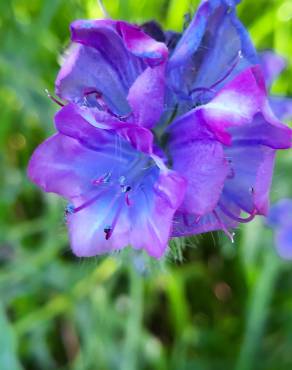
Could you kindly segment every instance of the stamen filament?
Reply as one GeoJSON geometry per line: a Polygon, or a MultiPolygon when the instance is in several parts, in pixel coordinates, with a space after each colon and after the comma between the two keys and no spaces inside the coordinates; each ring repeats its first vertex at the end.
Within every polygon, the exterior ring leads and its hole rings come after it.
{"type": "Polygon", "coordinates": [[[131,204],[131,202],[129,198],[129,194],[127,193],[126,192],[126,197],[125,198],[127,206],[130,206],[131,204]]]}
{"type": "Polygon", "coordinates": [[[228,78],[233,71],[236,67],[238,64],[240,60],[241,55],[239,51],[237,58],[236,56],[236,58],[235,62],[233,64],[223,77],[217,81],[212,85],[210,87],[211,89],[215,87],[225,80],[227,78],[228,78]]]}
{"type": "Polygon", "coordinates": [[[105,189],[102,191],[94,197],[85,202],[79,206],[75,208],[74,208],[72,213],[74,213],[74,214],[81,211],[82,210],[86,208],[92,204],[100,198],[108,189],[105,189]]]}
{"type": "Polygon", "coordinates": [[[191,89],[190,95],[191,95],[196,92],[210,92],[215,93],[215,90],[212,89],[207,87],[200,87],[196,88],[195,87],[192,91],[191,89]]]}
{"type": "Polygon", "coordinates": [[[237,222],[243,223],[247,223],[254,219],[254,218],[258,212],[255,210],[250,214],[251,215],[245,218],[239,217],[238,217],[232,214],[223,204],[219,203],[218,205],[222,212],[228,217],[237,222]]]}
{"type": "Polygon", "coordinates": [[[98,178],[92,181],[93,185],[96,185],[109,183],[109,181],[111,178],[111,172],[108,172],[98,178]]]}
{"type": "Polygon", "coordinates": [[[45,89],[45,92],[50,99],[57,104],[62,107],[64,107],[65,104],[60,101],[51,95],[47,89],[45,89]]]}
{"type": "Polygon", "coordinates": [[[120,202],[117,210],[113,219],[112,223],[110,227],[104,229],[105,235],[105,239],[108,240],[112,235],[116,226],[123,207],[123,202],[120,202]]]}
{"type": "Polygon", "coordinates": [[[232,243],[234,243],[234,237],[233,239],[234,234],[229,232],[229,231],[224,223],[220,218],[217,212],[215,211],[217,210],[213,210],[213,213],[215,217],[220,225],[224,233],[228,236],[232,243]]]}
{"type": "Polygon", "coordinates": [[[100,91],[93,89],[91,90],[89,90],[84,93],[85,98],[90,95],[95,94],[95,98],[101,109],[109,114],[122,121],[126,120],[127,119],[132,115],[132,112],[124,116],[120,116],[120,115],[114,113],[108,106],[105,100],[104,99],[103,95],[100,91]]]}
{"type": "Polygon", "coordinates": [[[209,87],[197,87],[190,91],[189,95],[191,95],[196,92],[211,92],[215,93],[215,92],[214,88],[217,86],[227,78],[229,77],[238,64],[240,60],[241,56],[241,52],[239,52],[234,63],[233,63],[228,71],[218,80],[209,87]]]}

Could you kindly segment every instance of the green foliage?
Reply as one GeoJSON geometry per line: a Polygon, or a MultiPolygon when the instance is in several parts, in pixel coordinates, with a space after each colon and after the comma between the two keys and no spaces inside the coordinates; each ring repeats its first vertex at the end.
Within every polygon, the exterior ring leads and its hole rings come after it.
{"type": "MultiPolygon", "coordinates": [[[[57,197],[41,193],[26,177],[26,166],[33,149],[53,131],[53,116],[57,107],[46,97],[45,88],[52,92],[60,57],[69,42],[68,24],[76,18],[101,17],[101,12],[95,0],[10,0],[0,2],[0,118],[0,298],[0,370],[36,369],[89,370],[134,370],[138,369],[181,370],[288,370],[292,368],[292,277],[291,264],[280,261],[274,252],[272,232],[265,228],[263,220],[259,219],[238,231],[233,246],[222,233],[172,241],[171,246],[172,253],[162,262],[154,262],[145,256],[128,251],[111,256],[84,260],[75,258],[70,252],[63,217],[64,203],[57,197]]],[[[290,0],[243,0],[239,8],[240,17],[249,29],[258,48],[274,48],[291,62],[287,70],[273,87],[273,93],[292,94],[292,53],[291,32],[292,7],[290,0]]],[[[152,18],[159,20],[167,28],[182,30],[184,13],[195,10],[198,1],[180,0],[104,0],[104,5],[111,16],[139,23],[152,18]]],[[[278,157],[272,195],[272,200],[292,196],[290,171],[292,155],[288,151],[278,157]]]]}

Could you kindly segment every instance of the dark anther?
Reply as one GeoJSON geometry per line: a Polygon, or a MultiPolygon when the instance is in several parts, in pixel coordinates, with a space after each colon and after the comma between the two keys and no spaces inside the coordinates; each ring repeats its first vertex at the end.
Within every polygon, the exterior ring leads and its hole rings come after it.
{"type": "Polygon", "coordinates": [[[121,187],[121,191],[124,193],[126,193],[130,191],[131,190],[131,186],[127,185],[120,185],[121,187]]]}
{"type": "Polygon", "coordinates": [[[110,238],[112,229],[110,226],[106,226],[104,229],[105,237],[106,241],[107,240],[110,238]]]}
{"type": "Polygon", "coordinates": [[[70,205],[67,205],[64,211],[64,221],[67,222],[68,218],[68,216],[73,214],[75,213],[75,209],[73,205],[72,204],[68,204],[70,205]]]}
{"type": "Polygon", "coordinates": [[[65,211],[64,210],[65,216],[66,216],[70,214],[73,214],[75,209],[74,210],[74,206],[71,204],[70,204],[66,206],[65,211]]]}

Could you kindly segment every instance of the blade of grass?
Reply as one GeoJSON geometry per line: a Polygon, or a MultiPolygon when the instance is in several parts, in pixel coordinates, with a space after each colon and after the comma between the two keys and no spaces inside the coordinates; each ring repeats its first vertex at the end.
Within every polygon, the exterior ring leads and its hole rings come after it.
{"type": "Polygon", "coordinates": [[[275,285],[280,269],[280,264],[279,260],[271,249],[265,256],[263,265],[250,297],[247,310],[247,321],[246,328],[237,364],[235,368],[237,370],[250,370],[254,369],[256,355],[265,327],[271,301],[274,291],[275,285]]]}

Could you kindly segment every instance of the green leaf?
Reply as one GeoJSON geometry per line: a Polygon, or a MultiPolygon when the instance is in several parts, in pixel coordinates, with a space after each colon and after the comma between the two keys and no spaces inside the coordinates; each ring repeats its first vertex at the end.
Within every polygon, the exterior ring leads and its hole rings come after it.
{"type": "Polygon", "coordinates": [[[17,354],[16,343],[16,339],[10,324],[6,316],[5,311],[2,305],[0,303],[0,326],[1,330],[0,339],[0,358],[1,370],[21,370],[22,368],[18,360],[17,354]]]}

